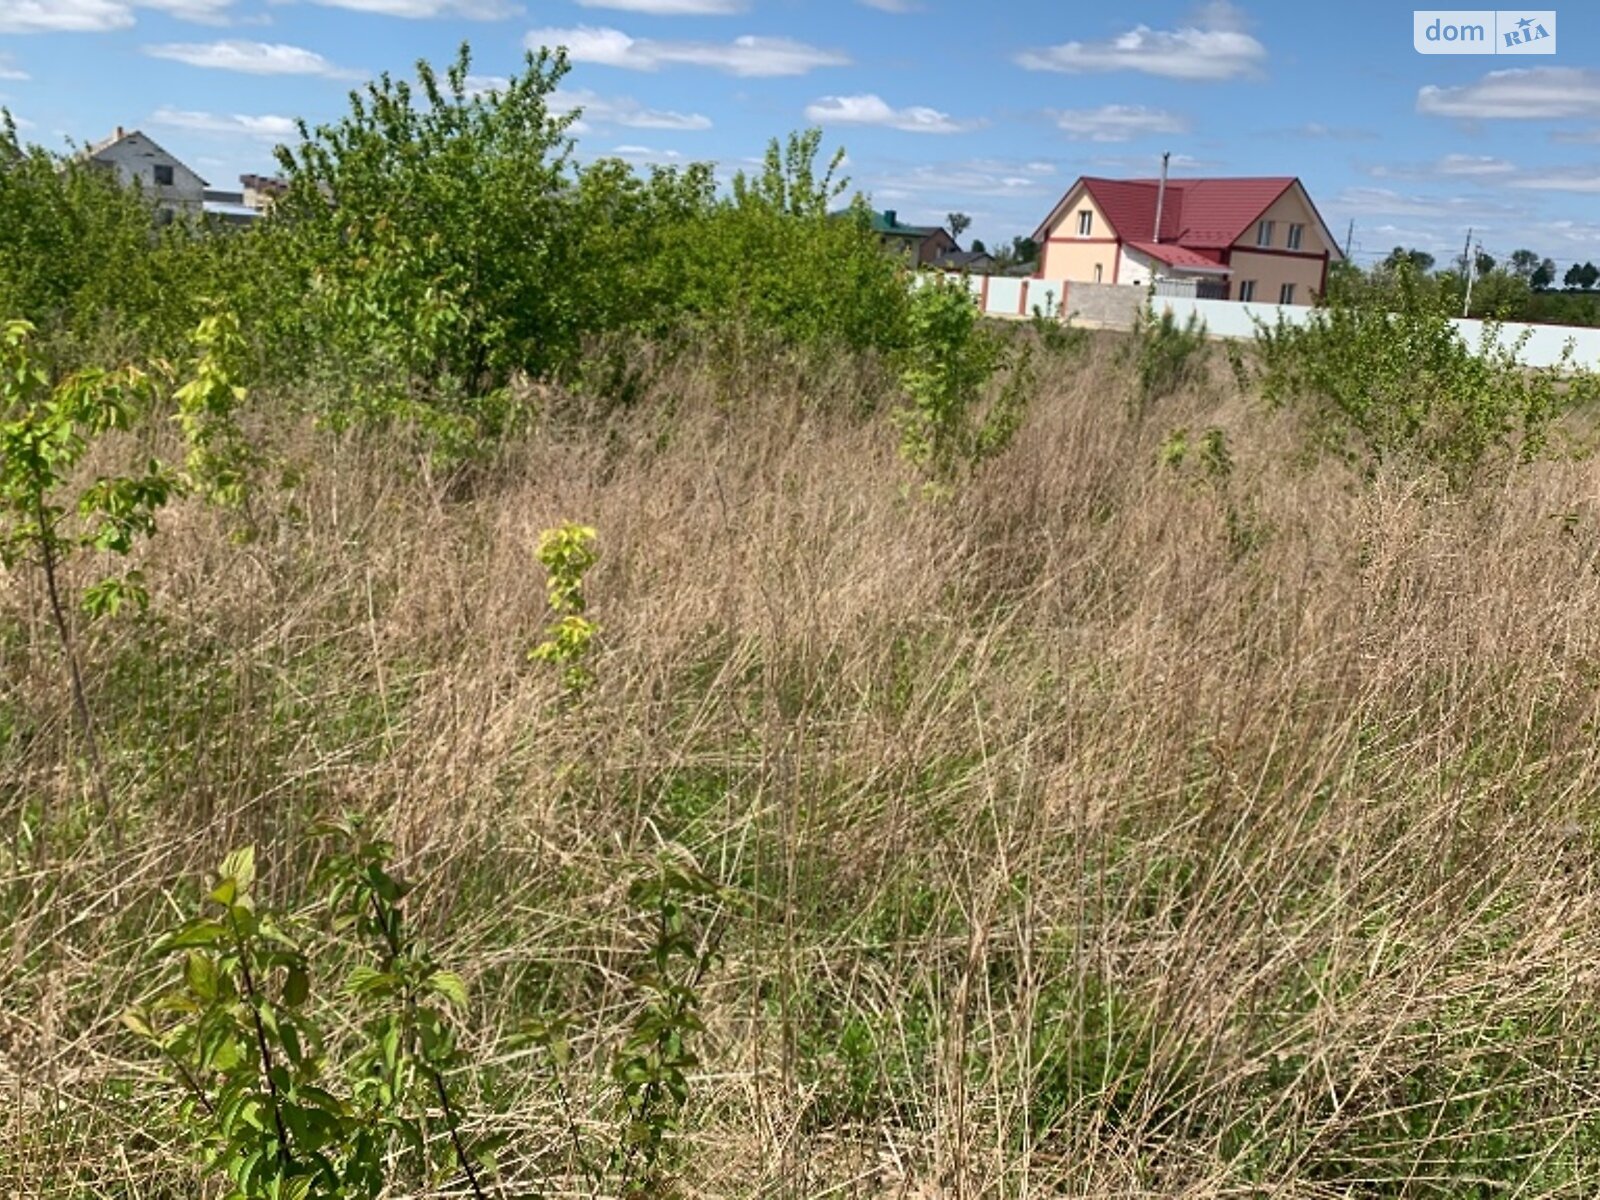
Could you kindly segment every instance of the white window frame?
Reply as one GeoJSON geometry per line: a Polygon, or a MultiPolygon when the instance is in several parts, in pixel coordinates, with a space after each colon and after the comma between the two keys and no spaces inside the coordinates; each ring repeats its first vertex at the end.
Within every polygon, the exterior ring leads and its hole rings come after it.
{"type": "Polygon", "coordinates": [[[1287,233],[1287,248],[1291,250],[1301,250],[1303,245],[1304,224],[1295,223],[1289,225],[1287,233]]]}
{"type": "Polygon", "coordinates": [[[1103,282],[1103,265],[1097,262],[1094,267],[1094,281],[1096,284],[1103,282]]]}
{"type": "Polygon", "coordinates": [[[1078,236],[1086,238],[1093,236],[1093,211],[1089,209],[1078,210],[1078,236]]]}
{"type": "Polygon", "coordinates": [[[1271,248],[1275,229],[1275,222],[1271,220],[1261,220],[1258,224],[1256,246],[1271,248]]]}
{"type": "Polygon", "coordinates": [[[1256,286],[1256,281],[1252,280],[1243,280],[1238,282],[1238,302],[1252,302],[1254,298],[1256,286]]]}
{"type": "Polygon", "coordinates": [[[1279,304],[1282,306],[1293,305],[1295,292],[1296,288],[1296,284],[1289,282],[1281,285],[1280,289],[1279,304]]]}

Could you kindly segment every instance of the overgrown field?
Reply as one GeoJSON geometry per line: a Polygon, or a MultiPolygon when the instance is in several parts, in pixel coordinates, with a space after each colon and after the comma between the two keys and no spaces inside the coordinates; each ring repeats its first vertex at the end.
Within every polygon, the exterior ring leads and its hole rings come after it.
{"type": "MultiPolygon", "coordinates": [[[[363,813],[394,842],[408,919],[466,986],[453,1082],[467,1136],[504,1135],[488,1194],[605,1195],[619,1120],[613,1054],[654,994],[641,982],[660,929],[631,886],[667,853],[717,886],[685,902],[686,928],[706,957],[689,979],[701,1017],[680,1131],[665,1130],[656,1195],[1589,1195],[1600,1162],[1600,893],[1596,755],[1600,517],[1592,460],[1543,461],[1463,491],[1442,476],[1310,456],[1304,416],[1267,408],[1218,362],[1150,401],[1116,339],[1050,352],[1017,439],[948,498],[910,488],[872,366],[779,353],[658,365],[635,409],[605,416],[547,389],[531,430],[446,487],[401,436],[337,436],[285,418],[253,430],[283,467],[247,514],[179,502],[141,555],[150,607],[84,626],[78,646],[112,810],[100,807],[38,576],[14,571],[0,590],[4,968],[0,973],[0,1192],[25,1196],[198,1196],[202,1186],[172,1075],[118,1019],[174,975],[151,944],[199,907],[203,881],[228,849],[256,845],[259,904],[313,911],[319,819],[363,813]],[[569,519],[598,530],[584,592],[598,632],[581,690],[527,655],[548,621],[539,533],[569,519]],[[566,1016],[565,1054],[517,1032],[566,1016]]],[[[351,1038],[350,999],[313,964],[310,1007],[351,1038]]],[[[401,1191],[464,1191],[450,1161],[401,1191]]]]}
{"type": "Polygon", "coordinates": [[[1042,321],[985,328],[964,288],[908,279],[803,133],[723,190],[709,166],[639,175],[617,161],[578,166],[549,98],[566,68],[558,52],[488,92],[455,67],[368,86],[343,120],[282,151],[288,190],[268,221],[232,235],[169,223],[103,174],[0,138],[0,1195],[277,1200],[493,1197],[1592,1196],[1600,1169],[1600,621],[1600,518],[1592,372],[1522,369],[1514,351],[1461,345],[1439,292],[1400,268],[1317,317],[1226,350],[1152,313],[1128,336],[1042,321]]]}

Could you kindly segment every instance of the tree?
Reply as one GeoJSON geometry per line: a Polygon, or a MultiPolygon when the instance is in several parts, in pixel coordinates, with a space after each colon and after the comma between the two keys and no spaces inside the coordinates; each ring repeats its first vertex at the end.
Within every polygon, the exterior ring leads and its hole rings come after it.
{"type": "Polygon", "coordinates": [[[1583,270],[1579,264],[1574,263],[1565,274],[1563,282],[1568,289],[1582,288],[1583,270]]]}
{"type": "Polygon", "coordinates": [[[1432,270],[1436,261],[1435,257],[1425,251],[1396,246],[1382,263],[1383,268],[1392,271],[1407,263],[1417,274],[1424,274],[1432,270]]]}
{"type": "Polygon", "coordinates": [[[963,212],[950,212],[947,218],[948,226],[953,238],[959,242],[963,234],[971,225],[971,217],[963,212]]]}
{"type": "Polygon", "coordinates": [[[1508,260],[1508,268],[1510,273],[1521,279],[1531,281],[1540,268],[1541,262],[1540,256],[1536,252],[1526,249],[1518,249],[1511,254],[1508,260]]]}
{"type": "Polygon", "coordinates": [[[1530,286],[1536,290],[1544,290],[1553,286],[1556,278],[1557,266],[1553,259],[1545,258],[1529,278],[1530,286]]]}
{"type": "Polygon", "coordinates": [[[1600,269],[1591,262],[1585,262],[1580,270],[1580,277],[1579,281],[1584,290],[1591,290],[1600,280],[1600,269]]]}
{"type": "Polygon", "coordinates": [[[302,336],[366,366],[373,379],[405,390],[449,380],[470,391],[500,384],[515,370],[547,371],[575,353],[583,331],[566,287],[572,248],[558,221],[571,192],[569,130],[579,113],[558,111],[549,101],[568,68],[564,51],[528,53],[523,71],[486,93],[469,83],[471,53],[465,43],[450,68],[439,74],[425,61],[417,63],[417,88],[384,74],[350,97],[350,110],[339,121],[312,129],[300,122],[301,146],[276,152],[290,187],[273,212],[296,245],[295,264],[303,278],[283,287],[310,296],[302,336]]]}
{"type": "Polygon", "coordinates": [[[1478,277],[1487,276],[1495,270],[1496,260],[1490,255],[1479,249],[1475,259],[1475,267],[1478,277]]]}
{"type": "Polygon", "coordinates": [[[1016,262],[1020,264],[1035,262],[1039,256],[1039,249],[1037,244],[1031,237],[1019,236],[1013,239],[1013,255],[1016,262]]]}
{"type": "Polygon", "coordinates": [[[987,249],[984,242],[980,239],[975,238],[971,243],[970,248],[972,252],[982,254],[987,253],[987,249]]]}

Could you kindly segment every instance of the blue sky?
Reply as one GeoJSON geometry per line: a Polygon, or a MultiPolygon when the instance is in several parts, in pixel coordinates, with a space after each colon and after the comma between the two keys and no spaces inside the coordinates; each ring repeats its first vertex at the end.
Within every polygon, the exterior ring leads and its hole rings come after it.
{"type": "Polygon", "coordinates": [[[0,0],[0,101],[21,120],[26,138],[57,148],[102,137],[117,125],[143,129],[219,187],[233,186],[240,171],[271,171],[270,148],[296,116],[325,121],[344,111],[348,88],[379,69],[406,74],[418,56],[445,61],[464,38],[474,44],[474,70],[489,78],[515,71],[527,44],[567,43],[575,63],[562,102],[584,106],[581,156],[621,155],[641,163],[713,159],[729,172],[760,154],[769,137],[814,123],[847,149],[853,183],[910,221],[938,221],[954,209],[974,216],[972,235],[995,241],[1031,231],[1077,174],[1154,174],[1162,150],[1173,151],[1174,174],[1299,174],[1340,240],[1354,218],[1356,259],[1368,262],[1399,242],[1454,255],[1470,226],[1497,257],[1525,245],[1564,264],[1600,257],[1600,4],[1560,8],[1555,57],[1421,56],[1412,47],[1412,8],[1377,0],[1325,4],[1252,0],[1133,0],[1109,5],[1013,0],[992,8],[932,0],[0,0]]]}

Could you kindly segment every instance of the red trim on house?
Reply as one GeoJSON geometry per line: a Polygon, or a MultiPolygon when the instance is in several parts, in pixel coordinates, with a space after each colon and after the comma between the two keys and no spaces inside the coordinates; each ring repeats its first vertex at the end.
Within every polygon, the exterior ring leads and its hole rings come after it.
{"type": "Polygon", "coordinates": [[[1120,244],[1121,238],[1087,238],[1065,237],[1059,238],[1053,237],[1047,239],[1047,244],[1072,244],[1085,245],[1108,244],[1120,244]]]}
{"type": "Polygon", "coordinates": [[[1119,237],[1116,241],[1116,247],[1113,259],[1113,267],[1112,284],[1118,284],[1120,275],[1120,265],[1122,254],[1122,239],[1119,237]]]}
{"type": "Polygon", "coordinates": [[[987,313],[987,307],[990,284],[990,277],[986,275],[982,277],[980,293],[980,313],[987,313]]]}
{"type": "Polygon", "coordinates": [[[1240,253],[1259,254],[1259,255],[1310,259],[1326,258],[1328,251],[1320,252],[1298,251],[1266,247],[1244,246],[1237,246],[1232,248],[1240,253]]]}
{"type": "Polygon", "coordinates": [[[1320,286],[1318,290],[1318,299],[1325,297],[1327,292],[1327,284],[1330,266],[1331,256],[1330,252],[1326,250],[1322,254],[1323,261],[1320,286]]]}

